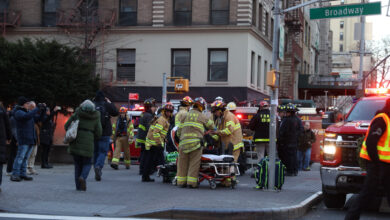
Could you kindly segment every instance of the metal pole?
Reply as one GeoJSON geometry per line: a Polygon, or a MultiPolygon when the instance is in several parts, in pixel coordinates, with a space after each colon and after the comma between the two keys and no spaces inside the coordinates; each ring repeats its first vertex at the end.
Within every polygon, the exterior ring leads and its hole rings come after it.
{"type": "Polygon", "coordinates": [[[162,105],[165,105],[167,101],[167,74],[165,73],[163,73],[163,79],[162,94],[162,105]]]}
{"type": "MultiPolygon", "coordinates": [[[[361,16],[361,24],[360,49],[359,54],[360,52],[360,58],[359,73],[359,77],[358,75],[359,82],[358,89],[361,90],[363,89],[363,84],[365,80],[363,78],[363,64],[365,49],[365,16],[361,16]]],[[[365,0],[361,1],[364,2],[364,1],[365,0]]]]}
{"type": "Polygon", "coordinates": [[[271,105],[270,116],[271,114],[270,123],[270,130],[269,155],[269,169],[268,190],[274,190],[275,180],[275,169],[276,147],[276,113],[278,102],[278,97],[279,75],[278,57],[279,41],[279,37],[280,15],[279,0],[275,0],[273,13],[274,17],[273,41],[272,54],[272,67],[277,71],[276,78],[276,88],[271,91],[271,105]]]}
{"type": "Polygon", "coordinates": [[[327,95],[328,91],[324,91],[325,93],[325,111],[326,113],[328,102],[328,96],[327,95]]]}

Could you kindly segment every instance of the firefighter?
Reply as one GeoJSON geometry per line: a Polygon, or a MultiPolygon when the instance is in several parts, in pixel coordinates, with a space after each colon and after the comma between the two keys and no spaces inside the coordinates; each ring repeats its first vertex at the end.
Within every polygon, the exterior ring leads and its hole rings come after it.
{"type": "Polygon", "coordinates": [[[174,106],[169,102],[162,107],[161,116],[156,119],[154,119],[151,123],[149,130],[147,134],[145,146],[145,162],[142,175],[142,182],[154,182],[154,179],[151,179],[150,176],[153,172],[155,167],[164,163],[164,145],[166,141],[166,138],[170,124],[169,122],[172,116],[174,110],[174,106]]]}
{"type": "Polygon", "coordinates": [[[141,149],[139,161],[140,161],[140,167],[139,174],[142,175],[143,168],[145,163],[144,158],[144,157],[146,138],[150,125],[151,122],[155,116],[156,108],[155,99],[153,98],[149,98],[144,101],[144,107],[145,111],[141,114],[139,121],[138,132],[136,140],[136,147],[141,149]]]}
{"type": "Polygon", "coordinates": [[[287,176],[297,176],[298,173],[297,154],[298,141],[300,136],[303,132],[303,127],[302,122],[296,115],[297,109],[295,105],[290,103],[286,105],[286,117],[282,120],[279,131],[280,149],[282,154],[283,154],[282,158],[284,158],[287,171],[287,176]]]}
{"type": "Polygon", "coordinates": [[[251,120],[249,124],[249,128],[254,131],[255,131],[253,139],[258,157],[258,163],[264,156],[266,151],[268,154],[269,144],[269,132],[270,118],[270,114],[269,105],[267,101],[261,101],[259,104],[259,108],[257,113],[256,114],[251,120]]]}
{"type": "Polygon", "coordinates": [[[181,125],[178,129],[178,135],[180,138],[178,163],[177,182],[178,187],[184,187],[188,185],[189,187],[194,188],[198,187],[198,180],[202,151],[201,141],[203,138],[205,131],[205,127],[207,130],[211,130],[215,129],[213,121],[206,117],[202,112],[204,110],[207,103],[202,97],[199,97],[194,100],[193,109],[187,113],[185,118],[181,121],[181,125]]]}
{"type": "Polygon", "coordinates": [[[234,155],[234,161],[237,162],[241,150],[244,146],[242,139],[243,139],[241,126],[239,121],[237,117],[226,108],[224,103],[220,101],[215,101],[212,106],[214,107],[214,114],[216,118],[221,118],[221,121],[217,128],[218,130],[215,132],[220,138],[223,149],[228,151],[228,153],[234,155]]]}
{"type": "Polygon", "coordinates": [[[183,121],[187,113],[191,107],[193,103],[193,101],[190,96],[186,96],[180,101],[180,105],[179,110],[175,117],[175,126],[179,127],[180,126],[180,122],[183,121]]]}
{"type": "Polygon", "coordinates": [[[129,144],[131,144],[135,141],[133,140],[134,136],[134,128],[133,124],[128,115],[126,115],[128,109],[122,106],[119,110],[120,114],[116,122],[112,126],[113,133],[113,138],[115,141],[115,149],[113,155],[112,161],[110,166],[117,171],[118,165],[120,160],[121,152],[124,152],[124,161],[126,169],[130,169],[130,162],[131,164],[130,155],[130,151],[129,144]]]}
{"type": "Polygon", "coordinates": [[[387,200],[390,205],[390,149],[388,145],[390,138],[390,99],[387,99],[384,108],[380,111],[377,114],[372,120],[369,127],[360,152],[360,157],[365,160],[367,173],[363,186],[357,199],[354,200],[351,205],[345,218],[345,220],[352,220],[359,219],[360,217],[361,210],[368,206],[377,193],[377,188],[383,187],[387,195],[387,200]]]}

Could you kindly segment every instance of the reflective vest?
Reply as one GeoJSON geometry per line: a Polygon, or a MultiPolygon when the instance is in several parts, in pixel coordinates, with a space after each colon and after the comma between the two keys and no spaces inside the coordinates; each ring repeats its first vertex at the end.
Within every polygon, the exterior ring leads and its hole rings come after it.
{"type": "MultiPolygon", "coordinates": [[[[372,121],[373,121],[377,118],[378,118],[382,117],[386,124],[386,130],[383,134],[379,140],[377,144],[377,148],[379,160],[383,162],[390,163],[390,148],[389,144],[390,138],[390,120],[389,118],[386,114],[382,113],[377,115],[376,115],[372,121]]],[[[372,125],[370,125],[363,143],[362,146],[360,153],[360,157],[369,160],[371,160],[368,154],[367,149],[366,142],[371,126],[372,125]]]]}

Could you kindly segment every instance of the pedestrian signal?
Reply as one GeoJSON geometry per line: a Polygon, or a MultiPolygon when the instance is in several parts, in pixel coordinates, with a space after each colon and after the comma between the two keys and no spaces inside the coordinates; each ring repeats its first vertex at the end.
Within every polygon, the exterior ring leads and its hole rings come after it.
{"type": "Polygon", "coordinates": [[[273,69],[273,70],[268,71],[267,74],[267,85],[273,88],[279,87],[277,85],[277,74],[276,70],[273,69]]]}
{"type": "Polygon", "coordinates": [[[185,92],[189,92],[189,80],[187,79],[176,79],[175,82],[175,92],[180,92],[184,93],[185,92]]]}

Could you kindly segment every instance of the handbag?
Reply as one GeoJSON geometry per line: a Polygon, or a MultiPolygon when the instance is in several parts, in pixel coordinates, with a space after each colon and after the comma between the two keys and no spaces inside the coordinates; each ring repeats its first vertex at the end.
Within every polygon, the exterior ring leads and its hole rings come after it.
{"type": "Polygon", "coordinates": [[[77,136],[78,127],[79,123],[79,119],[77,119],[73,121],[72,120],[71,124],[66,132],[64,139],[64,144],[68,144],[75,140],[77,136]]]}

